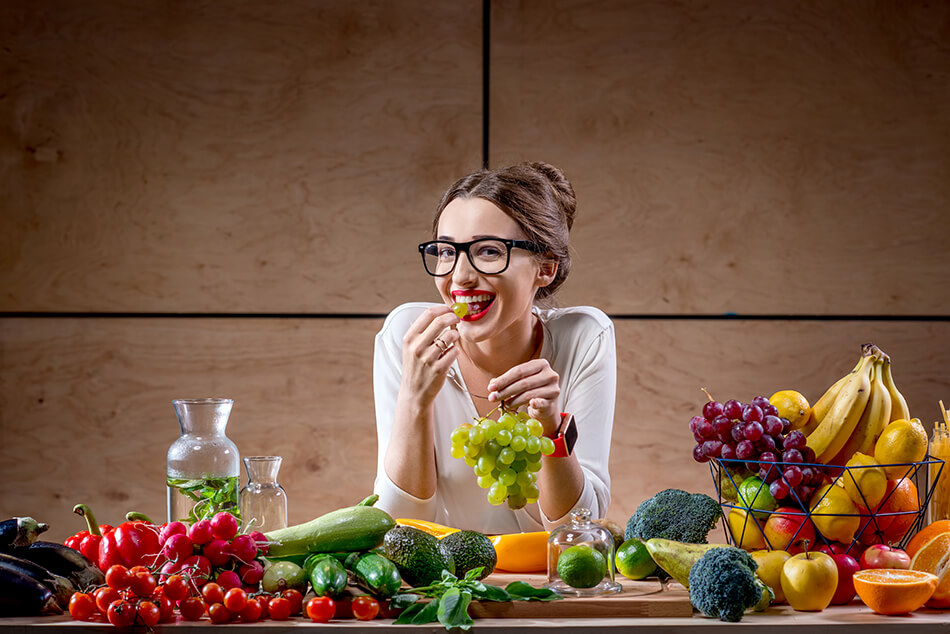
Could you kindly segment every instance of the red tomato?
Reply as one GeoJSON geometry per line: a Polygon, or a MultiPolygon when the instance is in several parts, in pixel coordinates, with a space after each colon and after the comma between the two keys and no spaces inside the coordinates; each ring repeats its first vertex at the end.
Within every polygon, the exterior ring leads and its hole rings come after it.
{"type": "Polygon", "coordinates": [[[69,599],[68,607],[70,616],[74,619],[83,621],[90,620],[97,610],[95,600],[90,594],[78,592],[74,592],[69,599]]]}
{"type": "Polygon", "coordinates": [[[291,604],[291,614],[294,615],[301,614],[303,607],[303,596],[297,589],[286,589],[278,595],[289,600],[291,604]]]}
{"type": "Polygon", "coordinates": [[[131,580],[131,576],[129,570],[124,566],[120,564],[115,564],[108,568],[105,575],[106,584],[111,588],[118,590],[122,590],[129,587],[131,580]]]}
{"type": "Polygon", "coordinates": [[[261,619],[263,611],[262,606],[263,601],[253,597],[247,599],[247,602],[244,608],[240,613],[240,620],[243,622],[255,622],[261,619]]]}
{"type": "Polygon", "coordinates": [[[216,603],[211,605],[208,611],[209,617],[213,624],[222,624],[230,622],[236,616],[222,604],[216,603]]]}
{"type": "Polygon", "coordinates": [[[142,568],[142,570],[132,573],[129,587],[134,595],[141,598],[147,598],[152,596],[157,586],[155,578],[147,569],[142,568]]]}
{"type": "Polygon", "coordinates": [[[207,604],[210,605],[217,603],[222,605],[224,601],[224,591],[221,586],[213,582],[208,582],[201,589],[202,596],[207,604]]]}
{"type": "Polygon", "coordinates": [[[160,614],[159,618],[159,622],[162,623],[168,622],[172,620],[174,616],[174,610],[175,604],[167,597],[163,595],[153,597],[153,600],[158,606],[160,614]]]}
{"type": "Polygon", "coordinates": [[[186,581],[183,576],[176,574],[167,577],[163,585],[165,596],[174,601],[178,601],[190,595],[190,589],[186,581]]]}
{"type": "Polygon", "coordinates": [[[268,603],[268,613],[271,619],[276,620],[284,620],[288,619],[291,613],[291,604],[289,600],[283,597],[274,597],[268,603]]]}
{"type": "Polygon", "coordinates": [[[108,608],[107,615],[108,621],[113,625],[119,627],[131,626],[135,620],[136,612],[135,605],[127,601],[115,601],[108,608]]]}
{"type": "Polygon", "coordinates": [[[242,588],[231,588],[225,593],[223,603],[231,612],[240,613],[247,604],[248,600],[247,594],[242,588]]]}
{"type": "Polygon", "coordinates": [[[375,598],[368,596],[360,596],[353,599],[352,606],[353,615],[359,620],[372,620],[379,614],[380,608],[379,604],[375,598]]]}
{"type": "Polygon", "coordinates": [[[311,618],[312,622],[325,623],[332,619],[335,613],[335,606],[332,598],[320,596],[310,599],[306,605],[307,616],[311,618]]]}
{"type": "Polygon", "coordinates": [[[156,625],[160,618],[160,609],[153,601],[139,601],[136,607],[135,623],[138,625],[143,625],[150,628],[156,625]]]}
{"type": "Polygon", "coordinates": [[[130,576],[144,572],[148,573],[151,570],[145,566],[141,565],[137,565],[130,568],[129,569],[130,576]]]}
{"type": "Polygon", "coordinates": [[[197,621],[204,615],[207,606],[202,598],[193,596],[181,600],[178,604],[178,608],[182,618],[188,621],[197,621]]]}
{"type": "Polygon", "coordinates": [[[104,586],[97,589],[93,594],[97,608],[101,614],[106,615],[109,607],[112,603],[121,599],[120,592],[108,586],[104,586]]]}

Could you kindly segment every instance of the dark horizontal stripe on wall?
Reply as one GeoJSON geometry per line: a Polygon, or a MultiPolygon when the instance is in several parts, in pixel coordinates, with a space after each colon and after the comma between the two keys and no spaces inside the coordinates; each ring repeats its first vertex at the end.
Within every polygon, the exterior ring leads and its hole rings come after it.
{"type": "MultiPolygon", "coordinates": [[[[213,313],[190,312],[176,313],[150,312],[46,312],[28,311],[12,312],[0,312],[0,318],[89,318],[158,319],[219,319],[223,318],[246,319],[365,319],[377,320],[386,318],[386,313],[213,313]]],[[[943,322],[950,321],[949,315],[855,315],[731,314],[613,314],[607,315],[614,320],[727,321],[830,321],[907,322],[943,322]]]]}

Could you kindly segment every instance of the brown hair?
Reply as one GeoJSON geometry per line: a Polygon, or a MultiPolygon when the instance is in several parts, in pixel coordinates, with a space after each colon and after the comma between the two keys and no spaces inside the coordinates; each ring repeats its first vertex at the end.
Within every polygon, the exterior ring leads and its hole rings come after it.
{"type": "Polygon", "coordinates": [[[534,300],[542,304],[551,304],[550,299],[567,278],[571,268],[571,257],[569,247],[569,233],[572,226],[576,209],[576,199],[572,185],[558,168],[544,162],[528,162],[492,170],[484,169],[465,176],[450,186],[441,199],[433,223],[433,238],[437,234],[440,216],[447,205],[456,198],[482,198],[496,205],[518,224],[529,240],[539,245],[543,251],[541,257],[555,260],[559,263],[556,276],[548,286],[538,289],[534,300]]]}

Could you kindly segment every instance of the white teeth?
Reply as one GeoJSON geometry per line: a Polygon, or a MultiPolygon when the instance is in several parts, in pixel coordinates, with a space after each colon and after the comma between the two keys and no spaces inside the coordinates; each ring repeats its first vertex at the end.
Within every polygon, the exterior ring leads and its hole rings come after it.
{"type": "Polygon", "coordinates": [[[472,303],[476,303],[483,302],[490,300],[493,296],[486,294],[475,296],[459,296],[454,299],[459,302],[468,304],[472,303]]]}

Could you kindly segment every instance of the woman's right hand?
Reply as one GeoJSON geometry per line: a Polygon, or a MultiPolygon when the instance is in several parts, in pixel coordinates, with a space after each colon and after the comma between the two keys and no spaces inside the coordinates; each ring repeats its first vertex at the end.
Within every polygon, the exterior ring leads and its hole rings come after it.
{"type": "Polygon", "coordinates": [[[454,327],[460,320],[447,305],[429,307],[409,328],[403,338],[403,348],[401,397],[405,398],[418,399],[419,406],[427,406],[432,403],[444,383],[449,369],[459,354],[457,344],[460,336],[454,327]]]}

